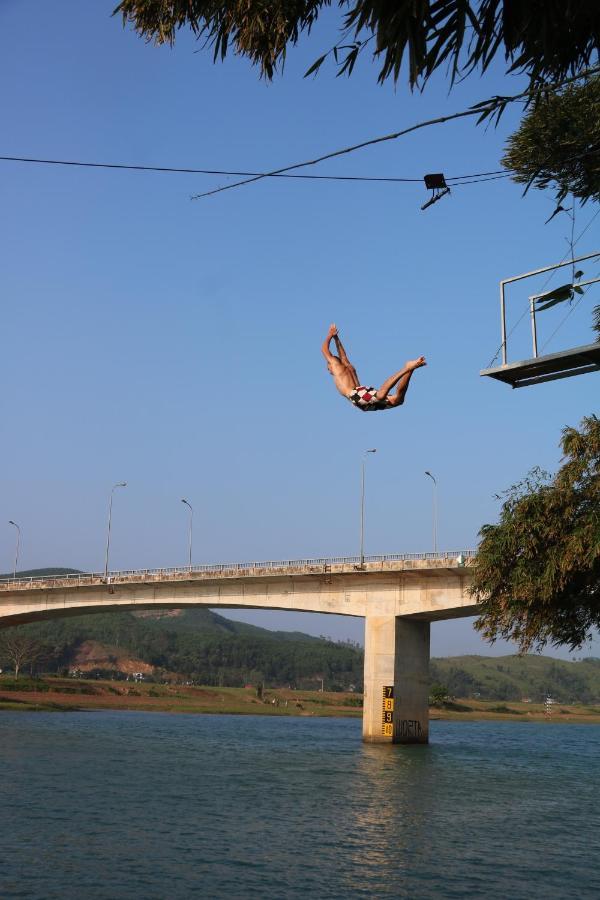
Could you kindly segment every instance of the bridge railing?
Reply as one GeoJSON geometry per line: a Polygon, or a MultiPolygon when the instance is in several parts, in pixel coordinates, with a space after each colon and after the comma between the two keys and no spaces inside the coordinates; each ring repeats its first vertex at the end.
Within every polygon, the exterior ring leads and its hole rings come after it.
{"type": "MultiPolygon", "coordinates": [[[[110,582],[135,577],[144,578],[154,576],[161,576],[195,574],[220,574],[226,572],[239,573],[257,570],[269,570],[303,568],[325,569],[339,565],[358,566],[362,560],[357,556],[337,556],[325,558],[307,558],[303,559],[202,565],[179,567],[168,567],[111,571],[107,576],[110,582]]],[[[43,576],[21,576],[0,578],[0,585],[20,584],[33,584],[42,582],[47,585],[69,583],[76,584],[102,582],[106,581],[104,572],[83,573],[43,576]]],[[[434,553],[421,553],[370,555],[363,558],[365,563],[381,563],[400,561],[463,559],[473,558],[476,554],[476,550],[459,550],[434,553]]]]}

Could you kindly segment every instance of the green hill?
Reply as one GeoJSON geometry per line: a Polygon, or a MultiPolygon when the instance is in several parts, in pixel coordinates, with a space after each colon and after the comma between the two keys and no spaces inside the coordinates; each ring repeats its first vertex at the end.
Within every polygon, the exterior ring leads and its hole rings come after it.
{"type": "Polygon", "coordinates": [[[464,656],[431,660],[431,682],[438,682],[446,687],[451,696],[466,698],[477,698],[495,700],[518,700],[526,698],[538,703],[549,695],[563,703],[579,702],[588,703],[600,703],[600,659],[592,658],[574,662],[535,655],[518,656],[514,655],[501,657],[464,656]]]}
{"type": "Polygon", "coordinates": [[[319,642],[319,638],[298,632],[273,631],[249,624],[228,619],[205,608],[190,608],[175,611],[163,612],[151,612],[134,614],[141,618],[146,618],[159,622],[168,630],[181,633],[185,632],[214,630],[234,635],[242,635],[248,637],[272,637],[278,640],[297,640],[307,642],[319,642]]]}
{"type": "Polygon", "coordinates": [[[138,613],[118,612],[57,619],[21,626],[20,630],[44,645],[44,671],[65,672],[71,667],[82,644],[92,642],[105,648],[109,656],[112,647],[121,657],[124,650],[133,659],[144,661],[159,673],[177,673],[201,684],[233,686],[262,682],[270,686],[293,685],[304,688],[315,687],[322,676],[327,690],[347,690],[350,685],[362,686],[362,654],[355,646],[302,635],[286,635],[284,640],[280,633],[228,620],[206,609],[182,611],[178,616],[150,616],[138,613]]]}

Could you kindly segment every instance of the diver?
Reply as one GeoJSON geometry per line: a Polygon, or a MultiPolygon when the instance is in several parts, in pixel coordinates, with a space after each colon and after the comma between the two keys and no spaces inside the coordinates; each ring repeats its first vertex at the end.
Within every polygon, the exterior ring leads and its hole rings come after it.
{"type": "Polygon", "coordinates": [[[403,404],[410,380],[415,369],[427,365],[424,356],[406,362],[404,367],[386,380],[379,389],[362,385],[355,369],[350,362],[339,336],[336,324],[331,324],[321,350],[327,361],[327,367],[334,380],[336,389],[361,411],[377,411],[393,408],[403,404]],[[329,346],[334,339],[339,356],[332,353],[329,346]],[[390,393],[397,384],[396,393],[390,393]]]}

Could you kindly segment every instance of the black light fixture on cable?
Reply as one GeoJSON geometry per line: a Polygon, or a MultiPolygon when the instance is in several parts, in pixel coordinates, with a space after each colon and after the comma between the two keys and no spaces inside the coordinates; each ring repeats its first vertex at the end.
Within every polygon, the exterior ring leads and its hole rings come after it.
{"type": "Polygon", "coordinates": [[[427,189],[432,191],[432,196],[425,204],[421,206],[421,211],[426,209],[441,199],[445,195],[450,193],[450,187],[447,185],[444,174],[440,173],[435,173],[433,174],[428,174],[424,176],[424,182],[427,189]]]}

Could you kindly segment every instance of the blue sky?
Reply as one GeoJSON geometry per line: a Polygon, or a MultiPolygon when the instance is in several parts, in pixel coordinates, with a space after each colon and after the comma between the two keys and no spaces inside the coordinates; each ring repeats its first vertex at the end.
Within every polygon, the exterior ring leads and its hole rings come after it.
{"type": "MultiPolygon", "coordinates": [[[[419,552],[431,549],[431,469],[439,481],[439,545],[451,549],[475,547],[479,528],[497,516],[496,494],[537,464],[552,470],[558,465],[560,429],[597,410],[599,380],[596,374],[517,391],[478,376],[499,347],[498,281],[502,278],[556,261],[567,251],[568,222],[560,217],[544,225],[553,208],[552,194],[529,193],[505,180],[464,186],[424,213],[419,208],[427,197],[424,186],[268,180],[195,202],[189,196],[228,181],[222,177],[97,171],[1,163],[3,343],[2,513],[23,527],[22,568],[64,564],[88,570],[102,567],[108,491],[117,480],[129,484],[115,499],[111,564],[116,569],[186,563],[187,520],[181,496],[195,505],[195,562],[322,556],[357,553],[360,458],[365,446],[379,450],[368,464],[366,552],[419,552]],[[382,415],[361,415],[336,393],[318,351],[330,321],[336,321],[363,382],[378,384],[408,358],[424,353],[430,365],[415,374],[404,408],[382,415]]],[[[376,69],[366,59],[348,80],[325,67],[315,80],[301,77],[311,63],[335,41],[333,11],[289,57],[284,74],[268,85],[246,61],[232,57],[218,66],[183,32],[174,50],[148,45],[110,16],[115,1],[86,4],[72,0],[23,4],[5,0],[0,15],[6,42],[0,63],[4,128],[1,155],[259,171],[290,164],[465,107],[492,94],[517,92],[523,83],[497,70],[449,89],[442,74],[421,94],[376,83],[376,69]]],[[[519,119],[511,109],[496,130],[461,120],[322,164],[317,172],[418,177],[431,170],[456,175],[497,169],[506,137],[519,119]]],[[[362,625],[352,620],[252,612],[257,623],[360,639],[362,625]]],[[[465,621],[434,626],[433,653],[489,652],[465,621]]],[[[591,341],[590,311],[596,292],[580,304],[547,350],[591,341]]],[[[0,571],[12,566],[14,530],[0,524],[0,571]]],[[[528,356],[529,326],[525,318],[508,346],[515,359],[528,356]]],[[[598,249],[599,218],[576,247],[581,254],[598,249]]],[[[512,289],[509,321],[519,318],[528,293],[512,289]]],[[[541,324],[543,342],[565,314],[560,309],[541,324]]],[[[596,210],[589,205],[577,213],[576,232],[582,231],[596,210]]]]}

